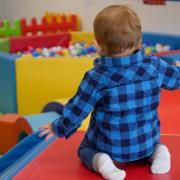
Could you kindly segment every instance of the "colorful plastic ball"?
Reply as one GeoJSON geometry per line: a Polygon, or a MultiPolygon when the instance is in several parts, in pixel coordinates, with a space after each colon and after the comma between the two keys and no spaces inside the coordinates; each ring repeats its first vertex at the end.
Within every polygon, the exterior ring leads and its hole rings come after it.
{"type": "Polygon", "coordinates": [[[68,49],[71,50],[76,48],[72,45],[70,45],[68,49]]]}
{"type": "Polygon", "coordinates": [[[88,54],[88,50],[86,49],[82,49],[82,53],[83,55],[87,55],[88,54]]]}
{"type": "Polygon", "coordinates": [[[76,49],[77,53],[78,56],[82,55],[82,48],[81,47],[77,47],[76,49]]]}
{"type": "Polygon", "coordinates": [[[28,51],[32,52],[31,53],[35,51],[35,48],[31,46],[29,46],[28,49],[28,51]]]}
{"type": "Polygon", "coordinates": [[[66,56],[70,55],[68,49],[63,49],[62,51],[65,56],[66,56]]]}
{"type": "Polygon", "coordinates": [[[92,45],[89,47],[89,52],[95,53],[96,51],[96,47],[92,45]]]}
{"type": "Polygon", "coordinates": [[[42,53],[42,49],[40,48],[36,48],[36,50],[35,51],[39,53],[42,53]]]}
{"type": "Polygon", "coordinates": [[[172,48],[168,45],[165,45],[163,48],[164,51],[168,51],[172,48]]]}
{"type": "Polygon", "coordinates": [[[41,56],[40,55],[40,53],[36,51],[34,51],[33,53],[32,51],[32,56],[35,57],[41,56]]]}
{"type": "Polygon", "coordinates": [[[61,56],[64,55],[64,54],[62,50],[58,50],[56,53],[56,54],[61,56]]]}
{"type": "Polygon", "coordinates": [[[50,56],[50,54],[47,50],[46,52],[43,52],[43,56],[48,57],[50,56]]]}
{"type": "Polygon", "coordinates": [[[145,53],[146,55],[150,55],[151,53],[152,52],[150,47],[146,47],[145,49],[145,53]]]}
{"type": "Polygon", "coordinates": [[[76,48],[82,48],[82,45],[79,43],[77,43],[73,46],[76,48]]]}
{"type": "Polygon", "coordinates": [[[52,51],[50,51],[49,54],[50,57],[54,57],[56,54],[56,52],[52,51]]]}
{"type": "Polygon", "coordinates": [[[70,52],[72,56],[77,56],[77,52],[76,49],[71,49],[70,52]]]}

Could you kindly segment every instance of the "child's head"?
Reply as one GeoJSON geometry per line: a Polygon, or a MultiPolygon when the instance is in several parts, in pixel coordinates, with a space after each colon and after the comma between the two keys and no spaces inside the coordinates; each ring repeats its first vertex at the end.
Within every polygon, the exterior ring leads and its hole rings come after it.
{"type": "Polygon", "coordinates": [[[136,13],[125,5],[114,5],[107,7],[98,13],[94,21],[94,32],[96,41],[100,48],[100,54],[102,55],[106,55],[111,56],[116,54],[125,52],[125,51],[130,49],[137,48],[140,43],[141,39],[141,25],[140,20],[136,13]]]}

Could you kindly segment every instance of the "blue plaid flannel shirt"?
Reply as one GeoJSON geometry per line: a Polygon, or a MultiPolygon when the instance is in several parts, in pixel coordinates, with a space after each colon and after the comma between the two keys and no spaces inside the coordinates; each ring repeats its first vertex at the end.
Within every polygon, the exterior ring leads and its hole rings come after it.
{"type": "Polygon", "coordinates": [[[174,89],[180,89],[180,75],[179,68],[171,66],[158,57],[152,56],[145,56],[143,48],[130,56],[116,58],[108,57],[100,57],[94,60],[94,68],[88,71],[81,82],[76,94],[65,106],[61,117],[52,123],[52,129],[57,136],[66,138],[73,134],[80,126],[82,122],[92,110],[90,123],[84,138],[93,145],[96,150],[109,154],[113,160],[124,162],[140,159],[151,154],[159,141],[160,135],[160,124],[157,111],[157,108],[159,104],[161,88],[173,90],[174,89]]]}

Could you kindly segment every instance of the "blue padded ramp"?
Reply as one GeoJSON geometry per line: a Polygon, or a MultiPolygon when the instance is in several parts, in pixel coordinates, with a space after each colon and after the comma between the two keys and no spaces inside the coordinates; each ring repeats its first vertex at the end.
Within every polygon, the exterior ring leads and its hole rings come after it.
{"type": "Polygon", "coordinates": [[[30,162],[42,151],[51,143],[57,138],[53,137],[51,138],[47,141],[43,138],[45,137],[39,138],[39,136],[38,136],[40,132],[38,131],[29,136],[28,136],[19,143],[12,149],[3,156],[0,159],[0,180],[11,180],[13,176],[14,176],[23,168],[30,162]]]}

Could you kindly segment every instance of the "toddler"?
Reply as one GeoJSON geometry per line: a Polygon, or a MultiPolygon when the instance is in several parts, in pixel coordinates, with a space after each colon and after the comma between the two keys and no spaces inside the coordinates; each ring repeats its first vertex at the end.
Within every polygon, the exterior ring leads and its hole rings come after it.
{"type": "Polygon", "coordinates": [[[85,73],[84,77],[80,84],[76,94],[69,101],[64,108],[62,116],[51,124],[43,125],[40,136],[47,135],[47,139],[54,135],[67,138],[73,134],[80,126],[82,122],[88,115],[92,111],[90,123],[88,129],[78,150],[78,156],[89,169],[101,174],[104,179],[113,180],[119,180],[124,179],[126,175],[125,171],[120,169],[115,166],[114,162],[128,162],[148,158],[151,163],[151,169],[152,173],[159,174],[167,173],[170,169],[170,154],[166,145],[160,143],[160,124],[157,109],[159,104],[161,88],[172,90],[180,88],[180,73],[177,67],[169,65],[160,58],[153,56],[146,56],[143,49],[139,49],[141,42],[141,24],[139,18],[135,12],[128,7],[123,5],[112,5],[99,12],[95,18],[94,23],[94,31],[97,48],[100,57],[96,58],[94,62],[94,68],[85,73]]]}

